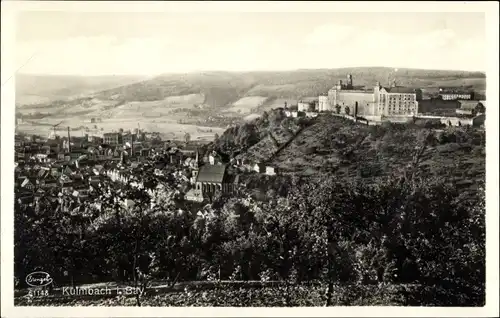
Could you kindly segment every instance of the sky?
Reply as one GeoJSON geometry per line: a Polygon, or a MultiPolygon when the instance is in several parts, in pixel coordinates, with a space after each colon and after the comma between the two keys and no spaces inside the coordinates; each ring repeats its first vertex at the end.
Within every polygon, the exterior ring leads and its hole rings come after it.
{"type": "Polygon", "coordinates": [[[233,71],[260,71],[371,66],[452,70],[485,71],[486,41],[484,13],[416,13],[404,12],[370,13],[258,12],[240,13],[228,12],[124,13],[44,11],[20,12],[16,22],[16,63],[20,73],[55,75],[154,75],[164,73],[179,73],[210,70],[233,71]]]}

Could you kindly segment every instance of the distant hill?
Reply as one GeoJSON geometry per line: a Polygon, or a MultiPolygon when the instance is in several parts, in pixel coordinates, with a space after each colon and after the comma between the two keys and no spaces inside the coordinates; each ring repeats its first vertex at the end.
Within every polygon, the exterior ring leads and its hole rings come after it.
{"type": "Polygon", "coordinates": [[[145,79],[145,76],[94,76],[90,77],[74,76],[51,76],[39,75],[19,74],[15,76],[16,86],[16,104],[19,105],[45,103],[56,100],[61,100],[79,96],[83,96],[106,89],[126,85],[145,79]]]}
{"type": "Polygon", "coordinates": [[[168,74],[151,78],[119,76],[96,77],[19,75],[16,79],[17,112],[25,116],[27,120],[35,120],[27,128],[42,122],[47,125],[54,124],[64,121],[64,125],[79,126],[84,122],[91,123],[93,117],[103,121],[98,128],[106,130],[124,127],[137,127],[139,121],[141,126],[169,133],[181,133],[185,125],[226,128],[232,121],[252,118],[272,109],[283,106],[286,101],[290,106],[300,99],[315,97],[322,93],[326,93],[338,80],[347,80],[347,74],[352,74],[355,86],[373,86],[377,81],[384,85],[388,84],[391,79],[396,78],[398,85],[423,88],[424,94],[434,94],[440,86],[469,86],[481,93],[485,91],[486,82],[485,73],[475,72],[403,69],[395,70],[391,68],[377,67],[358,67],[353,68],[258,72],[227,72],[217,71],[183,74],[168,74]]]}
{"type": "Polygon", "coordinates": [[[169,96],[200,93],[205,94],[207,98],[206,103],[212,106],[226,106],[230,103],[236,103],[238,99],[250,96],[258,96],[274,98],[288,98],[295,99],[307,96],[316,96],[327,91],[339,80],[346,80],[347,73],[353,75],[355,85],[362,85],[373,86],[377,81],[386,84],[395,77],[399,85],[426,88],[441,86],[452,86],[471,85],[478,90],[485,90],[485,74],[480,72],[448,71],[408,69],[400,69],[396,72],[391,68],[376,67],[378,68],[359,67],[358,68],[324,69],[288,71],[258,72],[242,72],[238,73],[224,72],[205,72],[201,73],[164,75],[138,83],[104,91],[99,94],[98,98],[108,98],[112,96],[129,101],[143,101],[160,100],[169,96]]]}

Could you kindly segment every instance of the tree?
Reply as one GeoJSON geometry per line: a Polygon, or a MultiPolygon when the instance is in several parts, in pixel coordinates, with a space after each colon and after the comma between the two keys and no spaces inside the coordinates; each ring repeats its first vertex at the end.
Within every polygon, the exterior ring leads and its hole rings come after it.
{"type": "Polygon", "coordinates": [[[346,106],[345,109],[345,113],[348,115],[350,115],[350,110],[349,106],[346,106]]]}
{"type": "Polygon", "coordinates": [[[478,103],[476,107],[475,108],[475,113],[478,114],[484,114],[485,112],[485,107],[482,103],[478,103]]]}
{"type": "Polygon", "coordinates": [[[187,144],[189,143],[191,139],[191,135],[190,134],[186,132],[184,136],[185,143],[187,144]]]}
{"type": "Polygon", "coordinates": [[[341,110],[341,106],[337,104],[336,106],[335,104],[336,113],[339,114],[340,114],[341,110]]]}

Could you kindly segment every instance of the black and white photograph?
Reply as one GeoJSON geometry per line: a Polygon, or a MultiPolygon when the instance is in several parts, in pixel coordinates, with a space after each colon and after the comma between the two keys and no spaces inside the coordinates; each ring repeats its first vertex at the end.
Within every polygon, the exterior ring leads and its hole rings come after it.
{"type": "MultiPolygon", "coordinates": [[[[401,2],[357,5],[349,1],[326,10],[330,2],[223,2],[113,2],[25,2],[8,21],[12,31],[7,44],[2,23],[2,304],[11,295],[4,317],[27,315],[62,317],[61,307],[69,309],[65,317],[107,315],[124,306],[123,315],[149,316],[164,307],[200,309],[196,315],[218,316],[218,308],[242,307],[229,312],[234,316],[244,315],[244,307],[262,308],[263,315],[277,315],[265,310],[289,308],[287,315],[337,315],[336,307],[342,306],[342,315],[349,315],[349,308],[369,308],[353,315],[427,315],[426,309],[461,308],[452,315],[498,316],[498,64],[492,68],[492,55],[498,63],[498,2],[417,3],[401,2]],[[496,25],[491,23],[491,12],[496,12],[496,25]],[[385,307],[403,310],[384,312],[385,307]]],[[[2,20],[5,12],[17,1],[2,2],[2,20]]],[[[158,313],[171,316],[169,308],[158,313]]]]}

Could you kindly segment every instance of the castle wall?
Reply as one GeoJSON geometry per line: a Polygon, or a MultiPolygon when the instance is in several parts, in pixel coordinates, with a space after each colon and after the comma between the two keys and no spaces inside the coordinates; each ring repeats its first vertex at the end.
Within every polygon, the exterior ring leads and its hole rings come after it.
{"type": "Polygon", "coordinates": [[[330,110],[330,105],[328,100],[328,96],[319,96],[318,107],[318,111],[326,111],[330,110]]]}
{"type": "Polygon", "coordinates": [[[330,106],[334,112],[337,104],[341,107],[340,112],[345,114],[345,108],[349,106],[350,114],[353,115],[354,111],[357,103],[357,115],[370,115],[374,113],[374,95],[372,92],[352,91],[339,91],[333,90],[329,92],[329,100],[330,106]]]}

